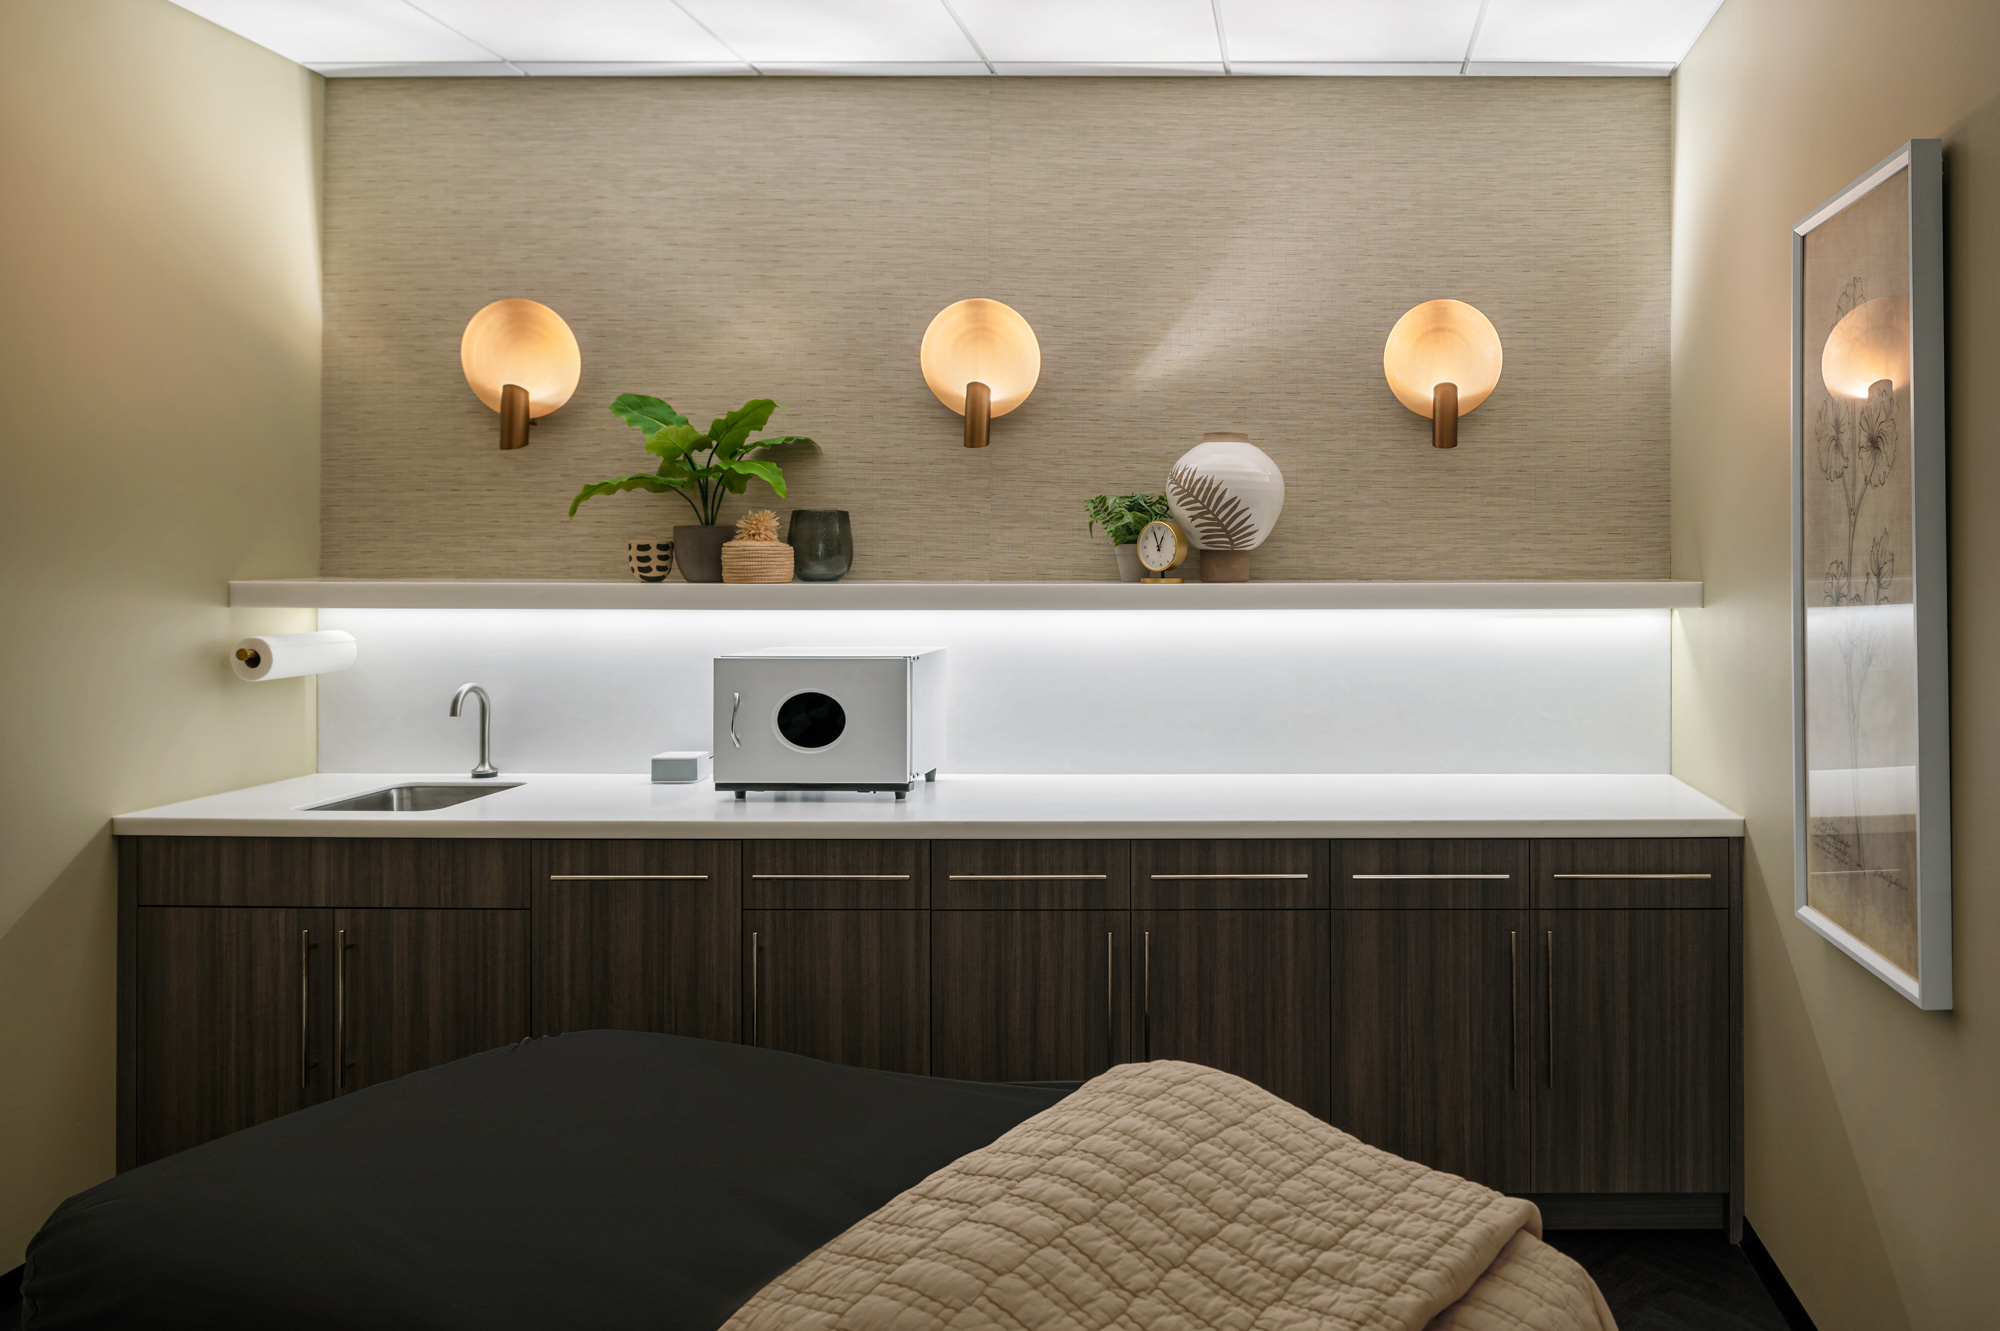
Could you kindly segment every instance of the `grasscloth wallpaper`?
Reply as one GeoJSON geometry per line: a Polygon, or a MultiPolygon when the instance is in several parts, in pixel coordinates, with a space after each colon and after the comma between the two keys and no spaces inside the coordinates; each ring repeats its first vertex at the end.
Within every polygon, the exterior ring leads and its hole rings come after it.
{"type": "Polygon", "coordinates": [[[1087,535],[1081,503],[1090,493],[1160,487],[1171,463],[1207,430],[1246,430],[1286,473],[1285,515],[1252,564],[1255,578],[1648,578],[1668,575],[1669,88],[1663,80],[803,79],[712,80],[334,80],[327,86],[322,571],[326,576],[623,578],[623,543],[691,520],[679,499],[633,494],[592,501],[566,522],[567,501],[582,482],[643,468],[640,439],[603,408],[621,390],[658,393],[701,423],[753,395],[786,405],[773,425],[819,438],[826,452],[795,465],[789,500],[756,489],[729,507],[843,507],[853,512],[857,579],[1096,579],[1114,575],[1108,549],[1087,535]],[[516,454],[497,450],[497,419],[464,385],[456,350],[467,317],[500,296],[527,296],[554,306],[574,327],[585,360],[579,393],[516,454]],[[920,377],[916,348],[937,309],[973,294],[1013,304],[1037,330],[1045,360],[1038,390],[975,451],[920,377]],[[1465,420],[1455,453],[1428,447],[1429,424],[1396,403],[1380,370],[1386,332],[1411,304],[1445,295],[1477,304],[1502,333],[1506,370],[1494,397],[1465,420]]]}

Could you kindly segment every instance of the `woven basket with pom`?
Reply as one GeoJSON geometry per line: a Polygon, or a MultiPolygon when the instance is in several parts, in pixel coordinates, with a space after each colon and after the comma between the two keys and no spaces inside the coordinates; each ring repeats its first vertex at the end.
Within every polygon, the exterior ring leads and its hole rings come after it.
{"type": "Polygon", "coordinates": [[[724,583],[789,583],[793,579],[795,556],[790,546],[777,540],[777,516],[770,510],[757,510],[745,515],[737,524],[737,537],[721,546],[722,575],[724,583]]]}

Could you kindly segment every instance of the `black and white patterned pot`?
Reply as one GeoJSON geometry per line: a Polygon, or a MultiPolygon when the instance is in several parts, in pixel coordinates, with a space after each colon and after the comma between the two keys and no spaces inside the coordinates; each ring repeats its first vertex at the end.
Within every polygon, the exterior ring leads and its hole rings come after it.
{"type": "Polygon", "coordinates": [[[671,571],[674,546],[674,541],[655,541],[633,540],[627,542],[628,564],[635,578],[641,582],[655,583],[665,581],[671,571]]]}

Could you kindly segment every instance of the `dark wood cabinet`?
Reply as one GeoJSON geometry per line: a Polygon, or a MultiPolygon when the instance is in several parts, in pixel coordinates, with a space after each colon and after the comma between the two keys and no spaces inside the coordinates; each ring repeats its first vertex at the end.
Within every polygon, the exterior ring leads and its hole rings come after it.
{"type": "Polygon", "coordinates": [[[739,1039],[739,939],[740,913],[739,846],[731,841],[598,841],[538,842],[534,852],[534,1030],[540,1035],[587,1029],[639,1030],[725,1040],[739,1039]]]}
{"type": "Polygon", "coordinates": [[[333,911],[334,989],[333,1019],[337,1092],[348,1092],[526,1038],[529,1032],[529,913],[525,910],[371,909],[333,911]]]}
{"type": "Polygon", "coordinates": [[[912,1073],[929,1072],[929,978],[928,913],[912,910],[805,910],[747,910],[743,917],[746,1034],[750,1043],[849,1065],[912,1073]]]}
{"type": "Polygon", "coordinates": [[[931,912],[932,963],[937,980],[931,993],[934,1075],[992,1081],[1085,1079],[1132,1057],[1130,983],[1131,951],[1127,911],[1119,910],[938,910],[931,912]]]}
{"type": "Polygon", "coordinates": [[[1239,1075],[1323,1118],[1330,1109],[1329,913],[1322,910],[1179,910],[1133,911],[1144,1058],[1194,1061],[1239,1075]]]}
{"type": "Polygon", "coordinates": [[[1527,1191],[1533,1186],[1531,1139],[1532,1084],[1540,1007],[1529,994],[1536,965],[1534,915],[1527,911],[1459,909],[1372,909],[1334,912],[1331,1121],[1373,1145],[1504,1191],[1527,1191]]]}
{"type": "Polygon", "coordinates": [[[127,1040],[131,1122],[121,1125],[121,1167],[143,1164],[327,1098],[332,1093],[329,1008],[333,938],[329,911],[264,908],[142,907],[133,912],[133,1006],[143,1017],[127,1040]]]}
{"type": "Polygon", "coordinates": [[[1741,840],[1718,838],[1424,839],[508,840],[150,837],[120,841],[119,1166],[130,1167],[357,1088],[537,1034],[605,1027],[737,1040],[858,1066],[986,1080],[1078,1080],[1129,1059],[1184,1058],[1237,1073],[1387,1150],[1535,1199],[1554,1225],[1718,1225],[1737,1233],[1741,1203],[1741,840]]]}
{"type": "Polygon", "coordinates": [[[1534,1193],[1726,1193],[1730,1191],[1729,920],[1724,910],[1608,910],[1543,911],[1535,931],[1536,1105],[1534,1193]]]}

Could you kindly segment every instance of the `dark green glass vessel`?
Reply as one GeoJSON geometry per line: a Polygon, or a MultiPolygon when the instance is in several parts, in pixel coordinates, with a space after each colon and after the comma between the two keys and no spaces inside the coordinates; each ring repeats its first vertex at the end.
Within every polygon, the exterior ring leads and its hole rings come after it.
{"type": "Polygon", "coordinates": [[[793,510],[790,516],[788,541],[796,553],[796,577],[805,582],[834,582],[845,576],[852,568],[853,546],[848,512],[843,510],[793,510]]]}

